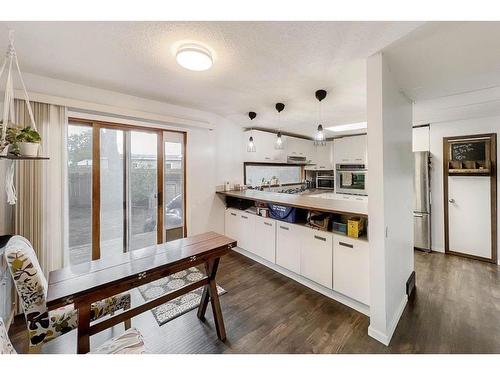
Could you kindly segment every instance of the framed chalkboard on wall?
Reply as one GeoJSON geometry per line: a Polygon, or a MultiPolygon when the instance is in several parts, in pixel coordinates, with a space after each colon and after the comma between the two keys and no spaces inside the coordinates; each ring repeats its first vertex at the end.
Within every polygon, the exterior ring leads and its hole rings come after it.
{"type": "Polygon", "coordinates": [[[491,141],[489,137],[484,137],[472,138],[469,137],[465,138],[456,138],[448,140],[448,145],[447,154],[449,174],[457,174],[465,175],[463,174],[489,175],[491,171],[491,156],[490,158],[491,141]]]}
{"type": "Polygon", "coordinates": [[[462,143],[461,142],[451,143],[451,160],[460,161],[486,161],[486,154],[487,140],[481,140],[479,141],[469,141],[462,143]]]}

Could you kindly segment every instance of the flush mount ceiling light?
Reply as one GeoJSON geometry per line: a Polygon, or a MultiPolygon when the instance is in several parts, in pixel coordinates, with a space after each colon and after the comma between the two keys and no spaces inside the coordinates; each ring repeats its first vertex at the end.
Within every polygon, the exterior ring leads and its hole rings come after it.
{"type": "Polygon", "coordinates": [[[281,110],[282,112],[285,107],[286,106],[282,103],[276,103],[275,107],[278,113],[278,119],[279,125],[276,142],[275,143],[274,148],[278,150],[282,150],[284,148],[281,131],[281,123],[280,116],[281,110]]]}
{"type": "MultiPolygon", "coordinates": [[[[251,128],[251,133],[247,146],[247,152],[256,152],[256,149],[254,140],[252,134],[252,130],[251,128]]],[[[254,112],[249,112],[248,115],[251,121],[258,115],[254,112]]]]}
{"type": "Polygon", "coordinates": [[[326,141],[324,133],[322,124],[321,123],[321,102],[327,95],[327,94],[326,90],[318,90],[315,92],[315,96],[319,103],[319,120],[320,124],[318,125],[316,133],[314,139],[314,144],[318,146],[324,146],[326,145],[326,141]]]}
{"type": "Polygon", "coordinates": [[[197,44],[185,44],[178,48],[176,55],[176,59],[179,64],[183,67],[189,70],[196,71],[203,71],[207,70],[211,68],[213,64],[213,59],[210,51],[206,48],[197,44]]]}
{"type": "Polygon", "coordinates": [[[367,127],[367,122],[357,122],[359,123],[354,123],[338,125],[329,127],[327,129],[331,131],[336,132],[348,131],[366,129],[367,127]]]}

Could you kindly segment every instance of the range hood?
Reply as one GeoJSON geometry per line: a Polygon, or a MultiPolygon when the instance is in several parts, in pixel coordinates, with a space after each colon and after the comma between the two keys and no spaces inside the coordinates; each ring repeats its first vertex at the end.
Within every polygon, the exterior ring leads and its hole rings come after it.
{"type": "Polygon", "coordinates": [[[287,163],[290,164],[306,165],[310,165],[311,164],[309,160],[309,163],[305,156],[297,156],[289,155],[287,158],[287,163]]]}

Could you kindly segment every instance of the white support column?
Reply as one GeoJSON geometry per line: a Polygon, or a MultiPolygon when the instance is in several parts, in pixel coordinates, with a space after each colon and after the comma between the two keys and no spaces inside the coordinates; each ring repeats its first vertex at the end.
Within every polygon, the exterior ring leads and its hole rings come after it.
{"type": "Polygon", "coordinates": [[[368,205],[369,221],[370,267],[370,324],[367,334],[388,346],[407,301],[405,286],[408,278],[413,270],[413,188],[412,183],[414,166],[412,150],[412,104],[400,91],[381,52],[367,59],[367,87],[368,153],[369,167],[367,180],[369,201],[368,205]]]}

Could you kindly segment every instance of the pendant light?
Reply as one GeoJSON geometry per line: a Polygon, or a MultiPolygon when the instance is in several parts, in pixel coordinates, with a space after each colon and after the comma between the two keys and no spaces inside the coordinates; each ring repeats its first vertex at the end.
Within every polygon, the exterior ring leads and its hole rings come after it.
{"type": "Polygon", "coordinates": [[[315,96],[319,103],[319,121],[320,123],[317,128],[316,134],[314,138],[314,144],[318,146],[324,146],[326,145],[326,141],[324,132],[323,127],[321,123],[321,101],[327,96],[327,92],[324,90],[318,90],[315,92],[315,96]]]}
{"type": "MultiPolygon", "coordinates": [[[[247,152],[256,152],[256,149],[254,140],[252,134],[252,127],[251,129],[251,133],[247,146],[247,152]]],[[[249,112],[248,115],[251,121],[252,120],[256,117],[257,114],[254,112],[249,112]]]]}
{"type": "Polygon", "coordinates": [[[281,150],[284,148],[281,131],[281,126],[280,113],[285,107],[286,106],[282,103],[276,103],[275,107],[278,113],[278,123],[279,123],[277,136],[276,141],[274,147],[277,150],[281,150]]]}

